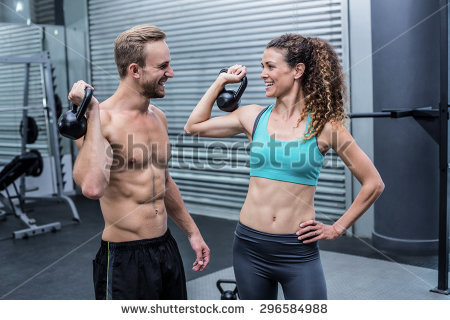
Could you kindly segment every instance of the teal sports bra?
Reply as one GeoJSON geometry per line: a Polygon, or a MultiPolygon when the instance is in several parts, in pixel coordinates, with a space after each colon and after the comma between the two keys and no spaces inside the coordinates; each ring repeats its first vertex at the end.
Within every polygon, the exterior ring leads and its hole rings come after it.
{"type": "MultiPolygon", "coordinates": [[[[302,142],[303,136],[296,140],[288,141],[277,140],[270,136],[267,130],[268,121],[274,105],[270,105],[259,114],[255,121],[250,148],[250,176],[260,177],[275,180],[290,182],[300,184],[316,186],[323,163],[324,157],[320,151],[317,144],[316,136],[302,142]]],[[[310,113],[308,115],[305,132],[310,121],[310,113]]]]}

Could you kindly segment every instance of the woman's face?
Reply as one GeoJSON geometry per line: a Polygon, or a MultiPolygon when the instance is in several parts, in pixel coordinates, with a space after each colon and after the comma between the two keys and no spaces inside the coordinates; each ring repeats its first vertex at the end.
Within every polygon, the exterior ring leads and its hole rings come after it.
{"type": "Polygon", "coordinates": [[[266,85],[266,96],[279,98],[289,93],[291,90],[295,82],[295,70],[288,65],[284,58],[285,50],[274,48],[267,48],[263,55],[261,64],[263,69],[260,76],[264,81],[266,85]]]}

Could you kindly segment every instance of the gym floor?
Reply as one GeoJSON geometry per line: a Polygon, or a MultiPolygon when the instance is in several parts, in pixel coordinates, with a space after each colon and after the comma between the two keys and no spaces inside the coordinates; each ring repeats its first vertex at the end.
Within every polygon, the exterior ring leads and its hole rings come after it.
{"type": "MultiPolygon", "coordinates": [[[[37,220],[37,225],[58,221],[64,225],[60,231],[49,233],[26,239],[16,240],[11,238],[11,232],[25,228],[15,216],[8,215],[4,221],[0,221],[0,299],[82,299],[94,299],[92,279],[92,261],[98,249],[103,227],[103,222],[98,201],[89,200],[81,196],[73,196],[80,215],[81,223],[72,222],[68,206],[64,203],[49,203],[45,201],[38,201],[28,204],[29,210],[28,214],[37,220]]],[[[320,241],[320,248],[329,290],[329,299],[445,299],[449,297],[428,292],[428,286],[437,284],[437,256],[406,256],[383,253],[373,249],[370,245],[370,240],[350,237],[342,237],[332,242],[320,241]],[[396,284],[398,292],[408,292],[409,288],[422,279],[425,284],[416,295],[402,296],[402,294],[388,295],[379,292],[374,295],[359,294],[351,289],[357,287],[358,281],[363,284],[367,275],[367,268],[379,268],[369,273],[376,277],[384,277],[376,272],[382,268],[386,272],[386,264],[396,265],[398,270],[405,269],[416,276],[396,284]],[[355,270],[349,270],[352,277],[351,283],[342,283],[344,274],[339,272],[334,276],[328,271],[343,267],[338,261],[342,261],[355,270]],[[334,294],[334,285],[339,286],[339,291],[334,294]],[[343,291],[343,285],[348,288],[343,291]],[[350,293],[345,296],[345,290],[350,293]]],[[[209,266],[201,273],[191,271],[191,266],[195,256],[184,233],[169,219],[169,227],[179,246],[184,261],[190,299],[219,299],[220,295],[215,286],[218,277],[234,278],[232,272],[232,242],[236,221],[196,215],[192,215],[211,250],[211,261],[209,266]]],[[[366,287],[365,292],[372,290],[366,287]]]]}

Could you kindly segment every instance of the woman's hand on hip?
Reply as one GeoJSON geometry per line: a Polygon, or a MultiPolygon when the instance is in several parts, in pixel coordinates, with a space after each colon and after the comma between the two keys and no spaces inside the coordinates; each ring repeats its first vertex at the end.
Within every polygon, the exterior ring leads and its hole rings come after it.
{"type": "Polygon", "coordinates": [[[314,220],[310,220],[303,222],[299,225],[299,229],[296,233],[300,241],[301,239],[304,244],[314,242],[318,240],[333,240],[340,236],[333,226],[329,225],[326,225],[321,222],[314,220]]]}

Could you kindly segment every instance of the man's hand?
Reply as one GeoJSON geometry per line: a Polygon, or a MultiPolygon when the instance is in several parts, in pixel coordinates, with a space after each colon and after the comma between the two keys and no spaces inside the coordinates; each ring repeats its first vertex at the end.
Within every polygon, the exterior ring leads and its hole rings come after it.
{"type": "Polygon", "coordinates": [[[209,263],[210,255],[210,251],[208,247],[204,241],[200,233],[196,233],[188,237],[189,240],[192,248],[196,254],[196,259],[194,263],[193,262],[193,266],[192,270],[197,271],[203,271],[208,264],[209,263]]]}
{"type": "MultiPolygon", "coordinates": [[[[74,83],[72,88],[68,95],[68,100],[72,102],[74,105],[79,106],[81,103],[85,95],[85,92],[86,88],[90,88],[93,90],[95,89],[89,84],[88,84],[82,80],[77,81],[79,82],[74,83]]],[[[88,118],[89,113],[91,110],[93,106],[97,106],[97,109],[99,104],[97,100],[94,96],[92,96],[91,101],[86,112],[86,117],[88,118]]]]}

